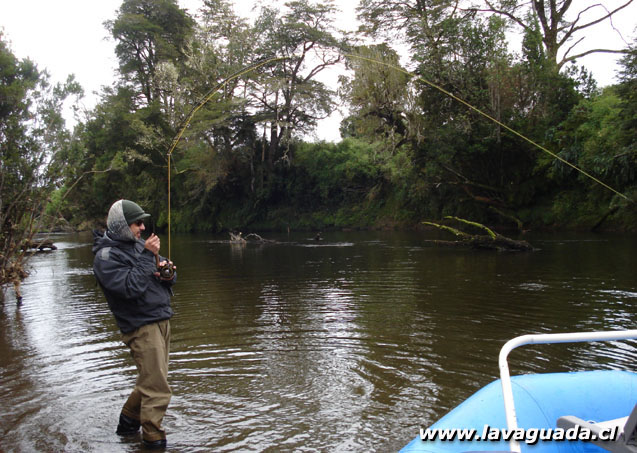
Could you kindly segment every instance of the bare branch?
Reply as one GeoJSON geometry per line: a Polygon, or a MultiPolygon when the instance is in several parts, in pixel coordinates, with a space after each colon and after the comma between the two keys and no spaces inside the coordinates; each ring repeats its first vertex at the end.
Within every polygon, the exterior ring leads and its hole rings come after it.
{"type": "MultiPolygon", "coordinates": [[[[586,38],[584,37],[581,38],[571,46],[568,48],[564,54],[563,61],[566,60],[567,56],[574,47],[575,47],[586,38]]],[[[560,65],[561,67],[561,64],[560,65]]]]}
{"type": "MultiPolygon", "coordinates": [[[[574,27],[573,32],[574,32],[590,27],[612,17],[614,14],[630,5],[634,0],[629,0],[625,3],[614,10],[599,18],[593,21],[575,28],[574,27]]],[[[594,6],[599,6],[604,7],[604,6],[600,4],[594,6]]]]}
{"type": "Polygon", "coordinates": [[[520,26],[525,30],[530,30],[530,27],[519,18],[512,13],[498,9],[488,0],[484,0],[488,7],[487,9],[477,9],[474,11],[481,12],[488,12],[493,13],[504,16],[510,19],[520,26]]]}
{"type": "Polygon", "coordinates": [[[577,24],[580,20],[582,15],[584,14],[591,9],[600,6],[599,4],[595,4],[597,5],[592,5],[583,10],[579,12],[577,17],[571,24],[570,29],[566,32],[562,38],[559,43],[560,46],[564,44],[571,37],[575,31],[575,28],[577,24]]]}
{"type": "Polygon", "coordinates": [[[577,24],[581,18],[583,14],[584,14],[589,11],[589,10],[603,5],[597,4],[593,4],[595,5],[591,5],[578,13],[577,17],[573,22],[573,24],[577,24]]]}
{"type": "Polygon", "coordinates": [[[630,52],[627,50],[600,49],[592,49],[587,51],[564,59],[560,62],[559,66],[562,67],[566,63],[573,61],[577,59],[593,53],[605,53],[622,54],[626,54],[630,52]]]}
{"type": "Polygon", "coordinates": [[[591,5],[580,5],[583,9],[578,12],[574,20],[568,22],[564,17],[569,10],[579,3],[568,0],[561,2],[554,0],[532,0],[528,2],[521,2],[511,9],[499,8],[495,0],[483,0],[482,8],[471,10],[476,12],[497,14],[509,19],[526,31],[531,31],[531,26],[524,21],[520,12],[523,8],[532,7],[539,21],[543,34],[542,39],[545,47],[556,60],[558,51],[574,39],[578,40],[568,48],[559,62],[555,62],[560,69],[564,64],[593,53],[613,53],[622,54],[627,52],[622,50],[602,49],[593,49],[570,56],[577,46],[582,44],[586,37],[578,37],[582,31],[606,21],[610,22],[611,26],[626,43],[623,37],[613,24],[613,16],[632,4],[635,0],[624,0],[622,4],[611,10],[605,7],[602,1],[591,5]],[[587,14],[591,14],[596,8],[603,8],[604,10],[601,15],[585,23],[581,23],[587,14]]]}
{"type": "Polygon", "coordinates": [[[572,1],[573,0],[566,0],[563,4],[561,9],[559,12],[560,17],[564,17],[562,16],[567,12],[571,5],[572,1]]]}

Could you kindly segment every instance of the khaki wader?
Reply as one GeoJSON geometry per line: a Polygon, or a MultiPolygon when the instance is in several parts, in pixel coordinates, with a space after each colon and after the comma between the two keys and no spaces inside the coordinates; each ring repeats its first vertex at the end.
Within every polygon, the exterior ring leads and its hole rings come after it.
{"type": "Polygon", "coordinates": [[[168,360],[170,344],[170,322],[165,320],[143,326],[131,333],[122,334],[122,339],[129,347],[138,372],[135,388],[124,405],[122,412],[127,416],[140,421],[144,439],[151,442],[167,438],[165,432],[161,425],[171,397],[171,390],[167,382],[168,368],[168,360]]]}

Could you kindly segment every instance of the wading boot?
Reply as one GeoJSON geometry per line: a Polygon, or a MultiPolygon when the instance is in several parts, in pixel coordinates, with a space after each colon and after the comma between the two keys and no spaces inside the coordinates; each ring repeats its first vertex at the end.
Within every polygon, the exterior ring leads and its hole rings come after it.
{"type": "Polygon", "coordinates": [[[116,432],[118,435],[127,436],[136,434],[138,432],[141,425],[139,420],[136,420],[121,413],[119,419],[119,421],[116,432]]]}
{"type": "Polygon", "coordinates": [[[149,441],[145,439],[142,439],[142,443],[144,448],[149,449],[165,449],[167,446],[167,440],[165,439],[161,439],[153,441],[149,441]]]}

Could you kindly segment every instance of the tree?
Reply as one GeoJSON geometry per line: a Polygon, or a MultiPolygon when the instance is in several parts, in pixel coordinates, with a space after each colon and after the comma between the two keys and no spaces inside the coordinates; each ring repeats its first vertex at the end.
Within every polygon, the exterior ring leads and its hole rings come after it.
{"type": "MultiPolygon", "coordinates": [[[[226,0],[206,0],[201,11],[202,23],[197,29],[192,55],[188,61],[186,70],[190,75],[188,82],[191,91],[200,98],[191,100],[191,104],[195,104],[211,90],[226,78],[254,62],[257,57],[251,42],[251,31],[246,21],[235,14],[231,3],[226,0]]],[[[230,154],[235,149],[243,145],[253,146],[254,128],[247,119],[249,104],[247,97],[249,81],[253,74],[248,73],[241,77],[235,78],[224,84],[210,101],[205,104],[192,123],[192,131],[198,134],[209,144],[210,152],[230,154]]]]}
{"type": "MultiPolygon", "coordinates": [[[[326,118],[332,111],[334,104],[333,98],[334,92],[323,83],[317,80],[317,76],[326,69],[339,63],[342,59],[340,51],[344,45],[335,35],[332,25],[333,16],[337,11],[331,0],[320,3],[312,3],[305,0],[286,3],[287,12],[281,15],[280,11],[264,6],[253,30],[254,36],[260,36],[257,52],[265,58],[277,56],[286,58],[269,70],[268,75],[259,80],[259,86],[252,95],[263,118],[267,120],[269,127],[269,145],[267,161],[271,166],[282,143],[289,142],[295,134],[298,136],[314,127],[318,120],[326,118]]],[[[280,157],[286,160],[293,158],[285,149],[280,157]]]]}
{"type": "Polygon", "coordinates": [[[632,154],[633,165],[637,164],[637,41],[635,41],[621,61],[620,82],[617,88],[618,94],[622,102],[620,115],[621,121],[622,144],[625,148],[625,153],[632,154]]]}
{"type": "Polygon", "coordinates": [[[534,21],[536,17],[541,27],[542,41],[548,62],[558,71],[568,63],[573,63],[579,58],[594,53],[626,53],[621,49],[614,49],[594,48],[576,53],[572,53],[586,38],[585,34],[590,34],[591,28],[603,22],[612,20],[613,16],[619,13],[633,2],[633,0],[615,2],[615,6],[610,11],[604,4],[567,0],[533,0],[520,2],[511,0],[482,0],[484,5],[479,10],[490,14],[494,13],[505,17],[525,32],[534,32],[534,21]]]}
{"type": "Polygon", "coordinates": [[[69,145],[71,139],[61,114],[64,99],[71,94],[81,95],[81,89],[71,76],[65,85],[50,86],[47,72],[40,72],[31,60],[17,60],[0,34],[0,288],[13,282],[20,302],[19,284],[27,275],[26,264],[29,256],[26,249],[31,245],[35,234],[51,227],[57,219],[46,219],[45,210],[51,193],[60,182],[62,163],[55,157],[60,149],[69,145]]]}
{"type": "MultiPolygon", "coordinates": [[[[359,10],[367,31],[375,37],[401,33],[409,43],[416,68],[419,116],[419,132],[422,138],[414,150],[414,165],[421,170],[421,179],[430,188],[427,198],[434,210],[461,209],[483,213],[486,207],[496,208],[501,211],[509,207],[514,198],[510,192],[522,176],[510,168],[527,162],[526,150],[511,146],[509,139],[503,139],[498,125],[487,120],[463,103],[457,102],[458,98],[505,123],[515,115],[512,92],[514,76],[511,70],[512,58],[509,53],[505,36],[506,23],[497,16],[482,18],[474,11],[459,8],[459,1],[451,0],[387,1],[363,0],[359,10]],[[432,84],[454,95],[456,100],[432,86],[432,84]]],[[[520,166],[528,170],[533,164],[520,166]]]]}
{"type": "Polygon", "coordinates": [[[191,120],[175,156],[176,176],[185,175],[178,182],[181,188],[176,197],[178,203],[189,207],[177,213],[184,228],[192,228],[196,222],[208,224],[214,202],[213,195],[218,183],[238,167],[249,162],[251,168],[255,149],[257,149],[255,121],[251,113],[248,92],[251,78],[255,76],[251,71],[240,77],[227,79],[260,58],[255,52],[252,32],[246,20],[239,17],[234,12],[232,3],[226,0],[205,0],[200,12],[201,22],[195,29],[181,79],[182,90],[187,93],[180,107],[180,117],[185,118],[195,106],[212,95],[191,120]]]}
{"type": "Polygon", "coordinates": [[[119,61],[120,73],[124,81],[141,94],[148,105],[163,98],[161,78],[166,76],[165,72],[170,70],[170,66],[183,64],[185,57],[184,51],[192,31],[193,21],[177,4],[175,0],[124,0],[120,8],[116,19],[105,23],[117,43],[115,51],[119,61]]]}
{"type": "Polygon", "coordinates": [[[501,133],[500,126],[477,115],[473,109],[456,101],[460,99],[549,149],[559,150],[565,142],[557,127],[568,118],[571,111],[583,98],[595,93],[595,85],[587,72],[566,64],[593,51],[574,53],[583,32],[612,17],[628,5],[628,1],[587,21],[586,17],[603,9],[601,5],[586,6],[567,0],[546,2],[539,0],[521,2],[486,0],[472,3],[459,0],[361,0],[359,11],[366,32],[375,37],[400,36],[408,42],[419,79],[426,81],[420,92],[424,142],[415,152],[415,163],[421,167],[424,181],[428,181],[428,200],[439,200],[441,214],[454,213],[481,216],[496,214],[499,218],[512,219],[519,226],[518,212],[541,197],[559,189],[550,173],[554,165],[552,157],[510,135],[501,133]],[[523,27],[523,54],[519,57],[509,52],[505,33],[512,24],[523,27]],[[454,95],[455,100],[432,88],[433,83],[454,95]]]}
{"type": "Polygon", "coordinates": [[[354,57],[348,59],[348,66],[354,70],[354,76],[352,80],[342,77],[341,82],[341,94],[351,107],[352,113],[348,120],[351,128],[349,135],[357,137],[365,137],[371,141],[379,140],[386,141],[391,152],[407,142],[411,133],[417,134],[418,128],[411,124],[416,116],[410,110],[409,82],[410,78],[399,65],[399,55],[386,44],[374,46],[358,48],[354,57]]]}
{"type": "Polygon", "coordinates": [[[124,0],[114,20],[104,23],[116,42],[115,52],[119,61],[119,82],[103,93],[102,102],[96,108],[92,116],[80,129],[83,146],[75,150],[73,156],[82,172],[91,175],[81,180],[82,194],[72,194],[68,200],[74,202],[65,208],[69,214],[79,205],[88,209],[84,216],[102,219],[105,210],[117,196],[135,199],[147,209],[158,213],[164,209],[166,197],[166,153],[188,103],[188,92],[181,86],[188,58],[194,22],[177,4],[175,0],[124,0]]]}
{"type": "MultiPolygon", "coordinates": [[[[400,66],[398,54],[385,44],[370,46],[360,46],[350,53],[347,62],[353,73],[353,78],[341,77],[340,92],[342,97],[350,106],[350,114],[341,124],[341,135],[346,138],[352,137],[367,143],[367,148],[352,147],[363,152],[369,152],[368,161],[376,167],[380,177],[367,179],[374,182],[365,189],[369,199],[380,198],[378,194],[394,193],[392,197],[401,207],[411,204],[415,186],[412,182],[419,177],[419,166],[414,160],[414,150],[417,150],[425,139],[424,120],[418,97],[418,92],[412,78],[400,66]]],[[[363,160],[352,158],[352,165],[363,160]]],[[[350,145],[356,141],[348,141],[350,145]]]]}
{"type": "Polygon", "coordinates": [[[637,177],[637,41],[634,41],[621,61],[621,69],[619,73],[620,82],[617,86],[617,92],[620,99],[619,120],[619,152],[613,156],[614,167],[621,171],[623,177],[621,181],[621,189],[633,191],[631,196],[634,202],[637,197],[637,188],[635,184],[637,177]]]}

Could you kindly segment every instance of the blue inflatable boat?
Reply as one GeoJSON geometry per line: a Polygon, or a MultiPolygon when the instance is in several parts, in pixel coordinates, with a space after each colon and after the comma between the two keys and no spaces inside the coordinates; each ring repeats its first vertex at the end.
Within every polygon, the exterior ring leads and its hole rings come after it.
{"type": "Polygon", "coordinates": [[[523,375],[510,378],[507,361],[508,352],[519,346],[527,344],[637,339],[637,330],[625,331],[536,335],[518,337],[506,343],[501,352],[499,362],[501,378],[484,387],[427,429],[421,429],[420,435],[402,449],[401,453],[416,452],[438,453],[449,452],[558,452],[562,453],[614,451],[624,453],[637,453],[637,373],[617,370],[589,371],[523,375]]]}

